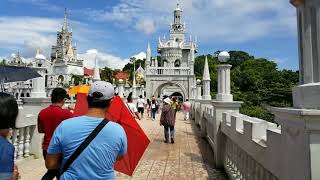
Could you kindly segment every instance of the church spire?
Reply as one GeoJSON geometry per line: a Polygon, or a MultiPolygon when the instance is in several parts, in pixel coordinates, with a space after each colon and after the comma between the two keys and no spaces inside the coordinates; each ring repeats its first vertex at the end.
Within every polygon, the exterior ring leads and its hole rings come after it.
{"type": "Polygon", "coordinates": [[[151,61],[151,52],[150,43],[148,42],[147,50],[146,55],[146,61],[151,61]]]}
{"type": "Polygon", "coordinates": [[[208,64],[208,60],[206,55],[205,60],[204,68],[203,75],[203,81],[210,81],[210,74],[208,64]]]}
{"type": "Polygon", "coordinates": [[[63,27],[61,28],[65,31],[68,31],[68,19],[67,8],[65,8],[64,19],[63,27]]]}

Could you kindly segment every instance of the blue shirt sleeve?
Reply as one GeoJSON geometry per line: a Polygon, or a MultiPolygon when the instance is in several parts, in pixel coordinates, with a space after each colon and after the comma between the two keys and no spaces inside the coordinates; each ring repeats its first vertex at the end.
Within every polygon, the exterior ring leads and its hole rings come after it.
{"type": "Polygon", "coordinates": [[[61,154],[62,152],[62,140],[61,142],[62,137],[63,121],[56,129],[54,133],[52,138],[48,147],[47,153],[50,154],[61,154]]]}
{"type": "Polygon", "coordinates": [[[127,153],[127,139],[126,134],[122,127],[121,128],[121,138],[120,136],[121,142],[121,146],[119,154],[123,156],[127,153]]]}
{"type": "Polygon", "coordinates": [[[14,166],[14,149],[13,145],[8,142],[5,141],[7,140],[1,139],[0,140],[0,179],[8,179],[12,178],[13,174],[14,166]]]}

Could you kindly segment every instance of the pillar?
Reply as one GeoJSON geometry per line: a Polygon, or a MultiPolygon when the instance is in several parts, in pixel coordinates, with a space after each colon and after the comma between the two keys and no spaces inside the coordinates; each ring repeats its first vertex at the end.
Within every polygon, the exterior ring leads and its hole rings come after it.
{"type": "Polygon", "coordinates": [[[199,78],[197,81],[197,95],[196,99],[202,99],[201,91],[203,90],[201,90],[202,84],[201,86],[201,81],[199,78]]]}
{"type": "Polygon", "coordinates": [[[299,62],[299,71],[300,81],[299,86],[293,88],[293,103],[295,108],[320,109],[320,47],[320,2],[317,0],[291,0],[290,2],[296,7],[297,11],[298,36],[299,62]]]}
{"type": "Polygon", "coordinates": [[[118,79],[120,80],[117,82],[119,82],[118,85],[118,95],[122,98],[124,98],[124,81],[122,79],[118,79]]]}
{"type": "Polygon", "coordinates": [[[36,67],[38,68],[34,68],[34,70],[35,70],[42,76],[37,78],[32,79],[32,88],[31,97],[46,97],[46,93],[45,80],[46,68],[36,67]]]}
{"type": "Polygon", "coordinates": [[[216,96],[216,100],[219,101],[232,102],[233,100],[233,95],[231,95],[230,78],[230,70],[232,66],[228,64],[223,64],[218,66],[218,92],[216,96]]]}

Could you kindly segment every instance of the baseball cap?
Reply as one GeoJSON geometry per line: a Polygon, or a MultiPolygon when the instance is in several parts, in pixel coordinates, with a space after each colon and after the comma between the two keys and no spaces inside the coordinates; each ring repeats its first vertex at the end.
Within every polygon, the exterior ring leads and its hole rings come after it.
{"type": "Polygon", "coordinates": [[[114,88],[112,84],[108,82],[102,81],[96,81],[91,84],[90,90],[88,96],[95,98],[93,99],[104,100],[108,100],[113,98],[114,96],[114,88]]]}

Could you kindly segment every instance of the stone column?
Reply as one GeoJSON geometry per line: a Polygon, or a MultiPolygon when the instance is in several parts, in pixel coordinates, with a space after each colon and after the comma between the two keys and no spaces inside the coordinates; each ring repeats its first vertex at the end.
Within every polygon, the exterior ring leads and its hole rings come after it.
{"type": "Polygon", "coordinates": [[[313,180],[320,179],[320,171],[318,170],[320,165],[320,72],[320,50],[319,52],[320,43],[319,39],[320,33],[320,15],[320,4],[319,0],[289,0],[297,9],[298,32],[299,44],[299,55],[300,85],[293,88],[293,108],[272,108],[272,112],[274,113],[276,122],[281,125],[281,136],[280,144],[282,163],[280,166],[281,177],[279,179],[289,180],[294,179],[300,179],[313,180]]]}
{"type": "Polygon", "coordinates": [[[144,85],[141,85],[141,94],[144,98],[145,96],[144,94],[145,90],[144,85]]]}
{"type": "Polygon", "coordinates": [[[197,95],[196,99],[202,99],[201,90],[202,85],[201,84],[201,80],[198,79],[197,82],[197,95]]]}
{"type": "Polygon", "coordinates": [[[320,109],[320,47],[320,4],[318,0],[291,0],[291,2],[297,9],[298,38],[299,58],[299,65],[300,85],[294,88],[293,89],[293,101],[294,107],[299,108],[320,109]]]}
{"type": "Polygon", "coordinates": [[[122,98],[124,98],[124,81],[121,79],[119,79],[118,84],[118,95],[122,98]]]}
{"type": "Polygon", "coordinates": [[[228,64],[223,64],[218,66],[218,92],[216,96],[216,100],[219,101],[232,102],[233,100],[233,95],[231,95],[230,78],[230,69],[232,66],[228,64]]]}
{"type": "Polygon", "coordinates": [[[136,91],[137,86],[136,88],[136,86],[135,75],[133,79],[132,92],[132,98],[134,99],[138,98],[137,97],[136,93],[137,95],[136,91]]]}
{"type": "Polygon", "coordinates": [[[40,77],[32,79],[32,88],[31,97],[46,97],[45,80],[46,68],[36,67],[38,68],[32,68],[35,70],[43,77],[40,77]]]}

